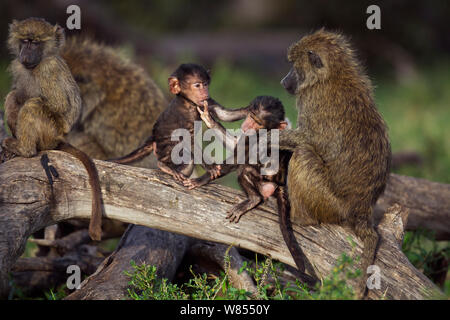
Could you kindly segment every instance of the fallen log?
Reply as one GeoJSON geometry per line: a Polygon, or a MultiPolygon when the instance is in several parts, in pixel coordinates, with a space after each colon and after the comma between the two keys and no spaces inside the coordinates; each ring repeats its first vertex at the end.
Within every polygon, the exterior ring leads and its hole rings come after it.
{"type": "MultiPolygon", "coordinates": [[[[225,221],[226,211],[237,202],[242,200],[242,192],[215,184],[211,184],[196,190],[188,190],[160,171],[119,165],[102,161],[95,161],[101,181],[105,214],[108,218],[181,234],[200,239],[234,245],[263,254],[290,265],[295,265],[279,231],[278,218],[272,201],[247,214],[237,225],[225,221]]],[[[91,192],[85,170],[77,160],[64,152],[51,151],[47,154],[60,175],[53,185],[55,201],[50,201],[52,193],[38,157],[29,159],[17,158],[0,165],[0,291],[4,296],[8,293],[8,273],[24,249],[27,238],[34,232],[47,226],[72,218],[89,218],[91,210],[91,192]]],[[[440,293],[439,289],[428,279],[410,264],[400,249],[397,238],[388,235],[404,233],[402,221],[394,225],[382,223],[378,226],[378,231],[383,236],[375,264],[381,268],[382,280],[380,290],[370,290],[369,297],[375,298],[384,296],[395,299],[423,299],[440,293]]],[[[304,227],[293,225],[294,232],[308,260],[319,278],[329,274],[339,256],[352,250],[348,238],[352,237],[356,243],[355,252],[360,255],[362,246],[359,240],[349,229],[338,226],[304,227]]]]}
{"type": "Polygon", "coordinates": [[[406,226],[406,230],[416,230],[420,228],[431,230],[435,233],[436,240],[450,240],[450,184],[446,184],[433,182],[423,179],[391,174],[390,176],[383,196],[378,199],[376,210],[376,217],[381,218],[382,214],[389,207],[396,203],[400,204],[403,207],[409,209],[410,213],[406,226]]]}
{"type": "MultiPolygon", "coordinates": [[[[98,247],[87,245],[81,245],[74,250],[62,256],[49,257],[51,256],[41,257],[20,258],[15,264],[12,269],[12,280],[14,283],[14,289],[18,288],[18,292],[27,296],[42,295],[43,290],[48,292],[50,288],[55,288],[62,284],[66,283],[68,275],[67,268],[71,265],[77,265],[80,269],[82,275],[89,275],[95,272],[97,268],[104,259],[100,253],[98,247]]],[[[9,295],[12,297],[14,292],[9,295]]]]}
{"type": "Polygon", "coordinates": [[[145,263],[148,265],[153,265],[157,267],[157,277],[171,279],[175,276],[176,270],[189,246],[191,239],[182,235],[172,233],[140,226],[130,225],[124,234],[115,251],[101,263],[97,271],[80,284],[81,288],[75,291],[66,298],[66,300],[122,300],[126,298],[128,285],[130,278],[124,273],[125,271],[132,272],[132,267],[129,261],[134,261],[138,265],[145,263]]]}

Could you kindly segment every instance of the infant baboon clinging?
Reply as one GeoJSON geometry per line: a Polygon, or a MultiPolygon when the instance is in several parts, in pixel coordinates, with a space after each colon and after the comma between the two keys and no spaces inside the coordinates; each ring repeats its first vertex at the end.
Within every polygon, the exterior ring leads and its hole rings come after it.
{"type": "Polygon", "coordinates": [[[389,173],[391,152],[386,126],[374,103],[371,84],[348,41],[342,35],[326,31],[322,29],[303,38],[288,49],[288,59],[294,66],[281,82],[288,92],[297,96],[298,119],[298,128],[293,130],[284,130],[280,132],[280,148],[293,151],[288,170],[288,190],[293,220],[303,225],[330,223],[350,226],[363,241],[364,245],[362,260],[363,282],[357,292],[360,297],[365,293],[367,267],[373,263],[378,240],[378,236],[372,224],[372,208],[384,190],[389,173]]]}
{"type": "Polygon", "coordinates": [[[87,169],[93,194],[92,201],[92,216],[89,231],[91,238],[99,241],[101,237],[101,192],[98,174],[92,160],[84,153],[65,142],[64,138],[78,119],[81,111],[81,100],[78,87],[64,60],[60,56],[59,52],[64,43],[64,30],[58,25],[53,26],[42,19],[30,18],[22,21],[13,21],[10,27],[8,46],[15,57],[9,68],[13,79],[12,91],[8,94],[5,105],[7,121],[13,136],[3,140],[2,145],[6,150],[20,156],[27,157],[35,156],[38,151],[58,149],[68,152],[79,159],[87,169]]]}
{"type": "MultiPolygon", "coordinates": [[[[282,150],[279,154],[279,169],[271,174],[262,175],[261,170],[268,163],[249,164],[249,135],[243,135],[240,139],[245,139],[245,156],[246,160],[244,164],[238,164],[238,156],[234,154],[230,156],[233,161],[227,161],[221,166],[220,177],[221,177],[237,169],[238,177],[238,182],[242,189],[246,193],[247,198],[229,210],[226,218],[231,222],[239,222],[240,217],[252,209],[256,207],[271,196],[275,196],[277,200],[280,226],[281,231],[286,244],[296,264],[299,271],[304,272],[305,268],[303,260],[304,256],[302,251],[294,235],[290,219],[290,210],[286,187],[287,169],[292,152],[282,150]]],[[[260,129],[266,129],[271,130],[275,129],[284,130],[288,124],[285,120],[285,116],[284,107],[279,99],[269,96],[257,96],[250,104],[248,108],[248,114],[241,127],[243,132],[251,132],[258,137],[260,129]]],[[[207,109],[204,111],[199,110],[202,118],[209,128],[216,128],[222,133],[222,137],[226,137],[225,128],[219,123],[215,121],[210,116],[207,109]]],[[[198,178],[186,180],[183,184],[190,189],[207,184],[213,179],[208,173],[198,178]]],[[[236,145],[240,142],[236,141],[236,145]]]]}

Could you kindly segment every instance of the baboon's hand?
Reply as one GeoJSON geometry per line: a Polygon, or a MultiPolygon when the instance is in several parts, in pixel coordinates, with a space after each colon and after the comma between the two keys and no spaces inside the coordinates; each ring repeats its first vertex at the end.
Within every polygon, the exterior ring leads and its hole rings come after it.
{"type": "Polygon", "coordinates": [[[17,155],[11,152],[5,148],[2,147],[2,150],[0,152],[0,164],[10,160],[16,157],[17,155]]]}
{"type": "Polygon", "coordinates": [[[225,218],[227,219],[231,222],[239,223],[240,218],[243,214],[243,212],[236,212],[234,206],[228,213],[227,217],[225,218]]]}
{"type": "Polygon", "coordinates": [[[172,172],[170,173],[174,178],[177,181],[182,183],[189,178],[186,177],[186,176],[181,173],[176,171],[177,170],[172,170],[172,172]]]}
{"type": "Polygon", "coordinates": [[[207,171],[210,173],[211,179],[218,179],[216,178],[220,177],[221,170],[221,166],[220,165],[216,165],[207,171]]]}
{"type": "Polygon", "coordinates": [[[204,108],[202,111],[199,106],[197,109],[202,120],[204,121],[208,128],[212,128],[216,125],[214,125],[214,121],[211,117],[209,113],[208,106],[208,104],[205,100],[204,104],[204,108]]]}
{"type": "Polygon", "coordinates": [[[6,151],[10,153],[17,154],[19,153],[16,151],[17,147],[17,139],[12,137],[8,137],[4,139],[1,144],[4,153],[6,151]]]}
{"type": "Polygon", "coordinates": [[[200,179],[202,178],[196,178],[194,179],[187,179],[183,181],[184,186],[191,190],[198,187],[206,184],[200,179]]]}

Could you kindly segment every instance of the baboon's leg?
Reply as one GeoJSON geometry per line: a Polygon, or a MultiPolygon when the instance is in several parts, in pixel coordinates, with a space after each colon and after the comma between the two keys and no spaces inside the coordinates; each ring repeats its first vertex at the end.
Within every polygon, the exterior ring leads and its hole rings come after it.
{"type": "Polygon", "coordinates": [[[312,147],[305,144],[300,144],[296,149],[289,163],[288,174],[288,188],[289,198],[291,205],[291,219],[297,223],[304,225],[314,225],[322,222],[327,223],[340,223],[346,219],[348,211],[341,200],[337,198],[335,194],[329,188],[329,176],[326,168],[321,158],[314,151],[312,147]],[[292,189],[290,186],[296,186],[292,189]]]}
{"type": "Polygon", "coordinates": [[[240,217],[250,210],[254,208],[264,200],[260,193],[258,189],[260,182],[261,178],[259,174],[255,174],[254,168],[250,167],[245,167],[238,177],[238,181],[241,187],[246,194],[247,195],[247,199],[236,205],[231,209],[227,212],[228,214],[226,218],[231,222],[239,222],[240,217]]]}
{"type": "Polygon", "coordinates": [[[5,100],[5,116],[7,123],[12,135],[15,136],[16,130],[16,125],[18,117],[18,114],[20,110],[21,106],[18,102],[16,98],[16,92],[17,91],[13,90],[7,96],[5,100]]]}
{"type": "Polygon", "coordinates": [[[38,149],[41,150],[47,150],[56,148],[60,140],[58,139],[60,136],[56,129],[57,127],[54,121],[45,110],[43,102],[41,98],[34,98],[27,100],[19,112],[16,127],[16,138],[11,138],[5,139],[4,144],[5,148],[14,153],[24,157],[31,157],[37,154],[38,149]]]}

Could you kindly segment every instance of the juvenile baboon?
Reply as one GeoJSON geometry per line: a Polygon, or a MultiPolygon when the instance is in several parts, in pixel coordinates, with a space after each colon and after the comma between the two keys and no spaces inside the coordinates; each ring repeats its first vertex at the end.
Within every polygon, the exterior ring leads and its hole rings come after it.
{"type": "Polygon", "coordinates": [[[326,31],[322,29],[301,39],[288,49],[288,60],[294,65],[287,75],[281,82],[288,92],[297,96],[298,120],[298,129],[280,131],[280,148],[293,151],[288,170],[288,190],[293,220],[303,225],[329,223],[350,226],[363,242],[362,268],[363,276],[361,287],[356,290],[360,298],[365,294],[367,268],[374,260],[378,238],[372,222],[372,210],[378,198],[384,191],[390,168],[391,150],[386,125],[376,108],[372,92],[372,86],[348,41],[343,35],[326,31]]]}
{"type": "MultiPolygon", "coordinates": [[[[155,151],[158,159],[158,167],[163,171],[173,176],[176,180],[181,181],[185,180],[192,174],[194,167],[194,160],[192,156],[194,149],[194,121],[202,121],[197,108],[202,108],[207,107],[213,116],[219,120],[228,121],[234,121],[242,119],[247,115],[247,108],[233,109],[226,109],[213,100],[209,95],[209,86],[211,78],[208,71],[203,67],[196,64],[189,63],[180,65],[172,74],[168,80],[170,90],[175,96],[168,106],[161,114],[158,118],[153,128],[152,135],[149,137],[144,145],[127,155],[117,159],[110,160],[117,163],[126,164],[131,163],[144,157],[155,151]],[[191,155],[189,162],[178,164],[174,164],[171,157],[173,148],[180,142],[171,140],[171,136],[173,131],[179,129],[185,129],[189,131],[190,135],[190,150],[183,150],[191,155]]],[[[220,167],[212,164],[208,165],[202,162],[202,165],[212,177],[215,177],[220,169],[220,167]]]]}
{"type": "MultiPolygon", "coordinates": [[[[66,64],[59,54],[60,49],[64,43],[64,30],[58,25],[53,26],[42,19],[30,18],[22,21],[13,21],[10,27],[8,42],[8,46],[11,52],[15,57],[9,68],[13,78],[12,91],[8,94],[5,105],[6,120],[14,136],[3,140],[2,145],[4,149],[17,155],[25,157],[31,157],[36,155],[38,151],[58,149],[68,152],[79,159],[87,169],[92,190],[92,216],[89,231],[91,238],[99,241],[101,237],[101,219],[102,215],[101,200],[101,192],[98,174],[92,161],[87,155],[65,142],[64,136],[68,134],[74,124],[79,118],[81,110],[81,99],[79,93],[79,89],[66,64]]],[[[48,173],[49,168],[44,167],[48,173]]]]}

